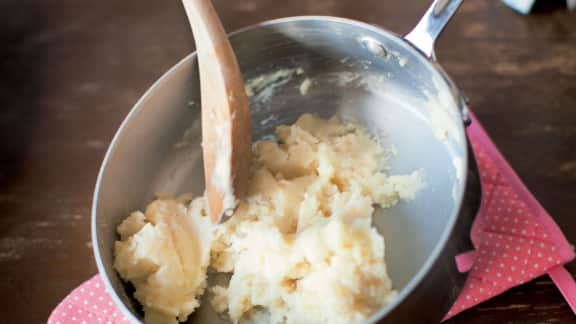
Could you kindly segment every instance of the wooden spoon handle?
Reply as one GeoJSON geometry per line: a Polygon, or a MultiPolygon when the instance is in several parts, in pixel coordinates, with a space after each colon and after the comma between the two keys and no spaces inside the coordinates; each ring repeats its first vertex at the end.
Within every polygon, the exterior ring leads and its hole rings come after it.
{"type": "Polygon", "coordinates": [[[202,108],[202,141],[206,189],[211,217],[216,222],[221,222],[225,216],[229,216],[245,193],[248,180],[252,138],[250,120],[250,113],[241,72],[227,36],[210,0],[182,0],[193,32],[198,55],[200,77],[202,108]]]}

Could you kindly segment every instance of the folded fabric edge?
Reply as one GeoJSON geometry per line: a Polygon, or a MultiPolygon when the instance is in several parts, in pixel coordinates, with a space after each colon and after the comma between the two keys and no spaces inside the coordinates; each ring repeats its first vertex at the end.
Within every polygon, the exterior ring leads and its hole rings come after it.
{"type": "Polygon", "coordinates": [[[575,315],[576,315],[576,282],[573,277],[564,266],[560,265],[548,270],[548,274],[561,293],[575,315]]]}
{"type": "Polygon", "coordinates": [[[476,259],[476,253],[475,249],[470,251],[464,252],[460,254],[455,257],[455,261],[457,266],[458,271],[461,273],[465,273],[471,270],[473,266],[476,259]]]}

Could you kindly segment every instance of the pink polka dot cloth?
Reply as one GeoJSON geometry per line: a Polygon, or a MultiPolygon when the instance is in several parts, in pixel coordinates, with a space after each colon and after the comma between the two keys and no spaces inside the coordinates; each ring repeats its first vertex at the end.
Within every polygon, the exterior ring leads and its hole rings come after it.
{"type": "Polygon", "coordinates": [[[478,163],[483,191],[482,204],[471,230],[471,237],[475,250],[456,256],[457,268],[462,272],[470,271],[466,283],[457,300],[445,317],[449,318],[513,287],[545,274],[549,275],[565,297],[572,310],[576,313],[576,285],[573,278],[563,266],[575,258],[573,249],[555,222],[528,190],[498,150],[477,120],[472,116],[473,121],[467,130],[478,163]]]}
{"type": "Polygon", "coordinates": [[[122,312],[114,303],[111,297],[105,289],[105,285],[99,275],[95,275],[75,289],[54,309],[47,322],[49,324],[87,324],[96,323],[119,324],[130,324],[130,321],[126,318],[122,312]]]}
{"type": "MultiPolygon", "coordinates": [[[[472,227],[471,238],[476,250],[458,255],[455,261],[460,271],[469,273],[466,283],[459,297],[444,319],[449,318],[513,287],[545,274],[549,275],[558,287],[572,308],[576,313],[576,285],[572,277],[562,265],[575,258],[574,251],[555,222],[530,193],[497,149],[476,119],[472,116],[473,122],[467,130],[479,166],[483,191],[483,200],[480,210],[472,227]]],[[[54,310],[48,320],[48,324],[104,323],[119,324],[130,323],[105,290],[103,281],[99,275],[96,275],[70,293],[54,310]]]]}

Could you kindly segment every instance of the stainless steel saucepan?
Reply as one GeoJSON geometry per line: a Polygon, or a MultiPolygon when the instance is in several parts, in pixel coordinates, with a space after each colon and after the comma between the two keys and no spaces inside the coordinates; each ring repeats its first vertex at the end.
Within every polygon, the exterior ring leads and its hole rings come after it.
{"type": "MultiPolygon", "coordinates": [[[[397,300],[375,313],[371,320],[398,323],[437,323],[445,314],[457,296],[466,276],[457,272],[454,256],[471,248],[469,237],[470,225],[479,205],[480,191],[476,167],[467,142],[465,126],[468,121],[464,97],[434,59],[433,43],[462,0],[436,0],[414,30],[404,37],[365,23],[341,18],[311,16],[280,19],[266,22],[231,33],[230,38],[249,88],[255,140],[268,136],[278,124],[294,122],[301,113],[311,112],[325,116],[338,115],[355,117],[381,138],[384,146],[398,152],[391,160],[391,174],[423,169],[426,185],[414,201],[376,212],[375,224],[386,240],[386,261],[394,286],[399,292],[397,300]]],[[[142,313],[128,286],[122,282],[113,267],[113,246],[117,236],[114,229],[132,211],[144,208],[157,192],[204,192],[200,140],[200,101],[196,54],[193,53],[178,63],[156,82],[135,105],[118,130],[105,156],[96,186],[92,212],[92,229],[94,250],[99,270],[114,300],[131,320],[142,321],[142,313]]],[[[205,300],[202,306],[188,322],[213,323],[221,322],[205,300]]]]}

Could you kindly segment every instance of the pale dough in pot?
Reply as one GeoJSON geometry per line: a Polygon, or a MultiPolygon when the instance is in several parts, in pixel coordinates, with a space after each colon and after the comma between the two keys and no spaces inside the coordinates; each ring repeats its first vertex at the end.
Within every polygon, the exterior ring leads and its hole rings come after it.
{"type": "Polygon", "coordinates": [[[132,282],[136,288],[135,296],[144,306],[147,322],[176,323],[177,318],[183,321],[199,305],[198,299],[206,285],[206,271],[208,264],[217,272],[231,273],[228,285],[210,287],[213,307],[234,322],[249,320],[276,323],[360,323],[392,299],[395,293],[386,270],[383,236],[371,225],[375,206],[390,207],[400,199],[413,199],[422,186],[422,176],[418,170],[408,175],[389,176],[385,173],[386,159],[381,143],[356,124],[304,114],[293,125],[276,128],[277,141],[259,141],[254,144],[253,160],[248,194],[229,221],[217,226],[211,225],[207,216],[204,197],[197,197],[189,206],[174,200],[157,200],[148,207],[146,214],[134,213],[117,229],[122,239],[116,243],[115,266],[123,279],[132,282]],[[141,255],[149,250],[157,251],[158,256],[141,255]]]}

